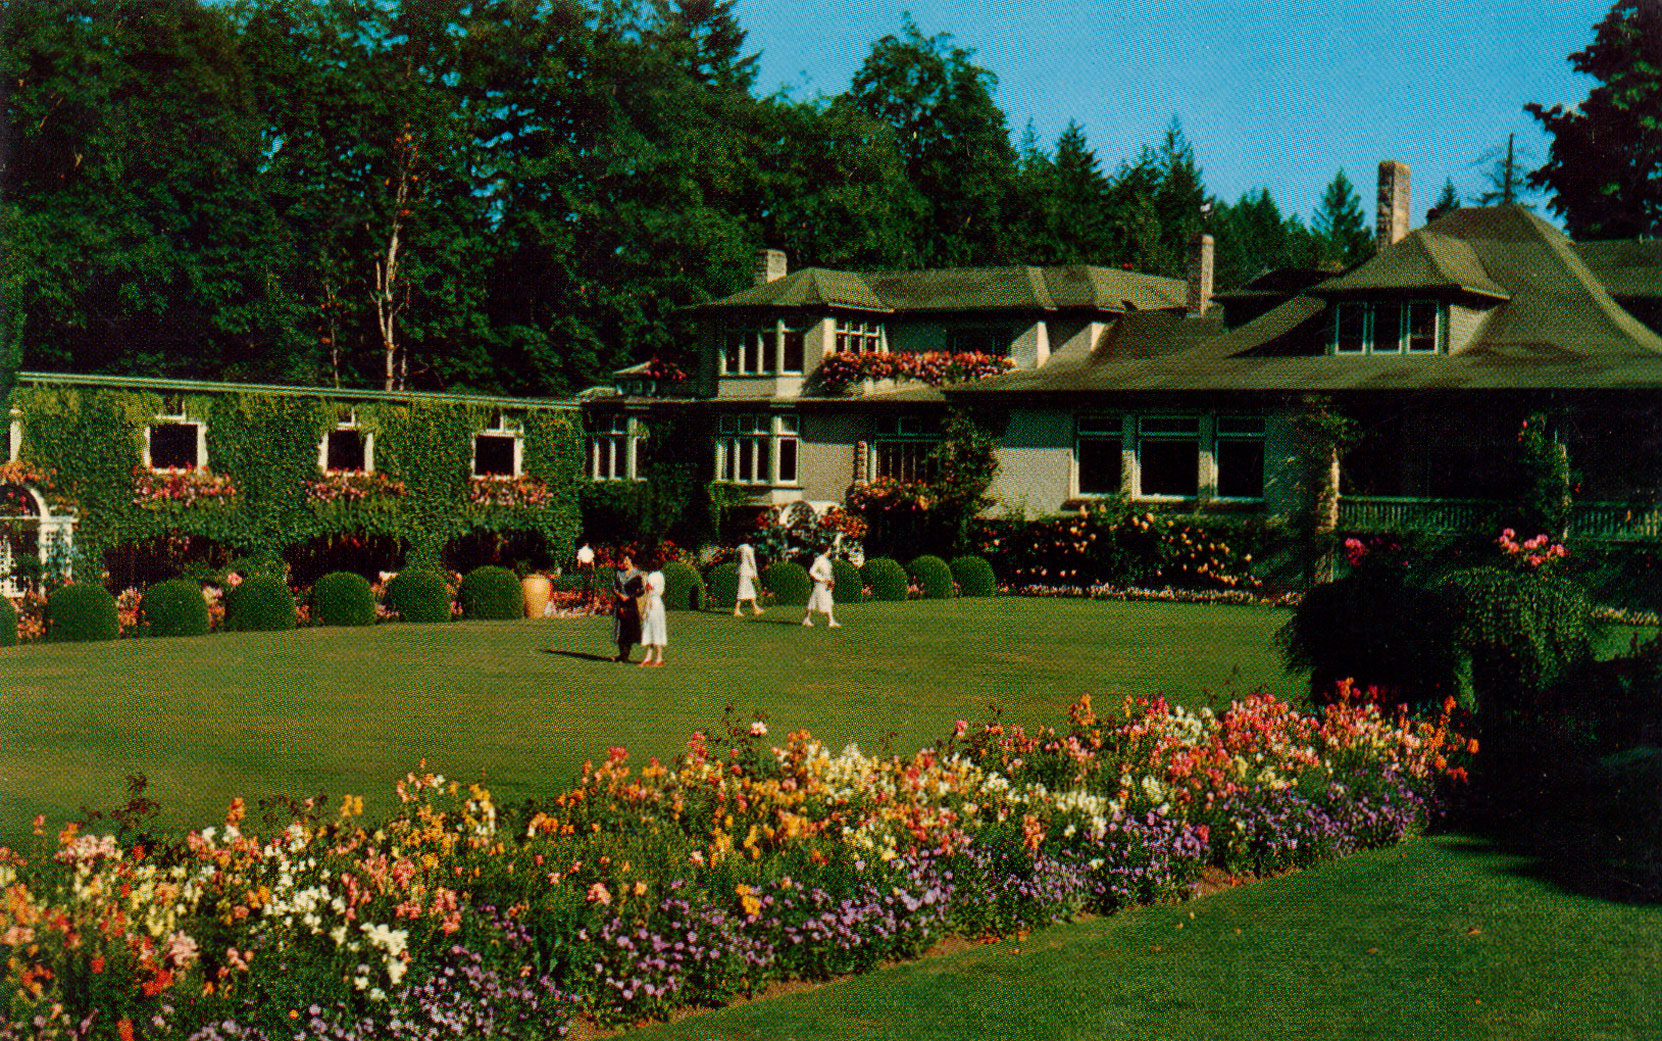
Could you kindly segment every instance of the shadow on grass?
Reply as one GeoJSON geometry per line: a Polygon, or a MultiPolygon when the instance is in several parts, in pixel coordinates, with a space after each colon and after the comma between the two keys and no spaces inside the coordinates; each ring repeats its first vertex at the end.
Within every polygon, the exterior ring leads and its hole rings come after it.
{"type": "Polygon", "coordinates": [[[603,655],[553,648],[542,648],[540,653],[588,661],[615,664],[615,657],[610,655],[603,655]]]}

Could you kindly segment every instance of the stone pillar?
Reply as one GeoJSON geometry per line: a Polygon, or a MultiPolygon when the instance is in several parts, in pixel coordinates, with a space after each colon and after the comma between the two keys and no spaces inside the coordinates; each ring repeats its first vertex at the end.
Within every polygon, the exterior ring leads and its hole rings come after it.
{"type": "Polygon", "coordinates": [[[1410,168],[1402,162],[1388,160],[1379,163],[1376,220],[1376,242],[1381,248],[1399,241],[1409,233],[1411,221],[1410,204],[1410,168]]]}
{"type": "Polygon", "coordinates": [[[1212,236],[1203,232],[1197,232],[1191,238],[1188,271],[1187,311],[1190,316],[1195,317],[1203,315],[1209,307],[1213,291],[1214,257],[1214,240],[1212,236]]]}
{"type": "Polygon", "coordinates": [[[785,277],[788,272],[786,252],[780,250],[764,248],[756,251],[754,263],[754,284],[760,286],[785,277]]]}

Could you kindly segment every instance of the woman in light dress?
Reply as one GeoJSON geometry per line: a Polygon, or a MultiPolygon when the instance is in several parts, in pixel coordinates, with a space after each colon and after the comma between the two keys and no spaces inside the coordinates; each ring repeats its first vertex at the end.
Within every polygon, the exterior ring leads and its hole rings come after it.
{"type": "Polygon", "coordinates": [[[755,615],[759,616],[763,611],[760,607],[756,583],[759,577],[755,550],[749,543],[742,543],[737,548],[738,585],[735,600],[734,617],[742,617],[742,606],[745,601],[749,601],[755,615]]]}
{"type": "Polygon", "coordinates": [[[641,642],[645,651],[641,666],[664,666],[664,649],[667,644],[666,612],[663,595],[665,584],[663,572],[656,570],[646,576],[642,598],[641,623],[641,642]]]}
{"type": "Polygon", "coordinates": [[[840,627],[840,623],[835,620],[832,590],[835,584],[835,573],[827,553],[821,552],[815,559],[809,570],[809,576],[814,582],[802,625],[813,626],[812,614],[817,611],[825,614],[830,628],[840,627]]]}

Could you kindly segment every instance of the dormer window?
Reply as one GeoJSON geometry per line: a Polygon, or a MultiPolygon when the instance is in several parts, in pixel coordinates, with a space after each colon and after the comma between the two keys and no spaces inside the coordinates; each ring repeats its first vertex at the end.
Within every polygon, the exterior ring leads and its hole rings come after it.
{"type": "Polygon", "coordinates": [[[326,432],[320,447],[319,467],[326,473],[373,473],[373,433],[360,429],[355,409],[342,409],[338,414],[335,428],[326,432]]]}
{"type": "Polygon", "coordinates": [[[839,319],[836,324],[835,343],[837,353],[853,353],[860,354],[881,352],[884,348],[884,329],[882,323],[846,320],[839,319]]]}
{"type": "Polygon", "coordinates": [[[780,321],[769,327],[731,327],[721,331],[721,375],[726,376],[770,375],[778,373],[797,374],[802,372],[805,354],[804,347],[805,329],[791,327],[780,321]]]}
{"type": "Polygon", "coordinates": [[[1406,321],[1406,348],[1409,353],[1436,353],[1443,348],[1444,325],[1442,308],[1436,301],[1412,301],[1405,305],[1406,321]]]}
{"type": "Polygon", "coordinates": [[[1380,354],[1436,354],[1446,349],[1446,323],[1444,306],[1436,300],[1417,300],[1413,301],[1338,302],[1333,309],[1332,353],[1341,355],[1380,354]]]}
{"type": "Polygon", "coordinates": [[[499,411],[494,413],[490,422],[483,431],[475,435],[472,470],[473,476],[513,478],[520,476],[522,461],[522,444],[519,424],[499,411]]]}

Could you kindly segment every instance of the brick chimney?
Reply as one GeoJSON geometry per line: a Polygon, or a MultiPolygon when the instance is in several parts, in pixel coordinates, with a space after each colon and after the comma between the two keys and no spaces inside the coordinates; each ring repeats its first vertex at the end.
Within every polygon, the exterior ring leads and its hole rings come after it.
{"type": "Polygon", "coordinates": [[[1395,243],[1410,232],[1410,169],[1405,163],[1388,160],[1379,163],[1376,227],[1376,242],[1381,247],[1395,243]]]}
{"type": "Polygon", "coordinates": [[[754,264],[754,284],[760,286],[785,277],[788,273],[786,252],[780,250],[764,248],[756,250],[754,264]]]}
{"type": "Polygon", "coordinates": [[[1204,314],[1209,307],[1213,291],[1214,263],[1214,238],[1209,233],[1197,232],[1190,239],[1190,248],[1187,283],[1187,311],[1190,316],[1198,317],[1204,314]]]}

